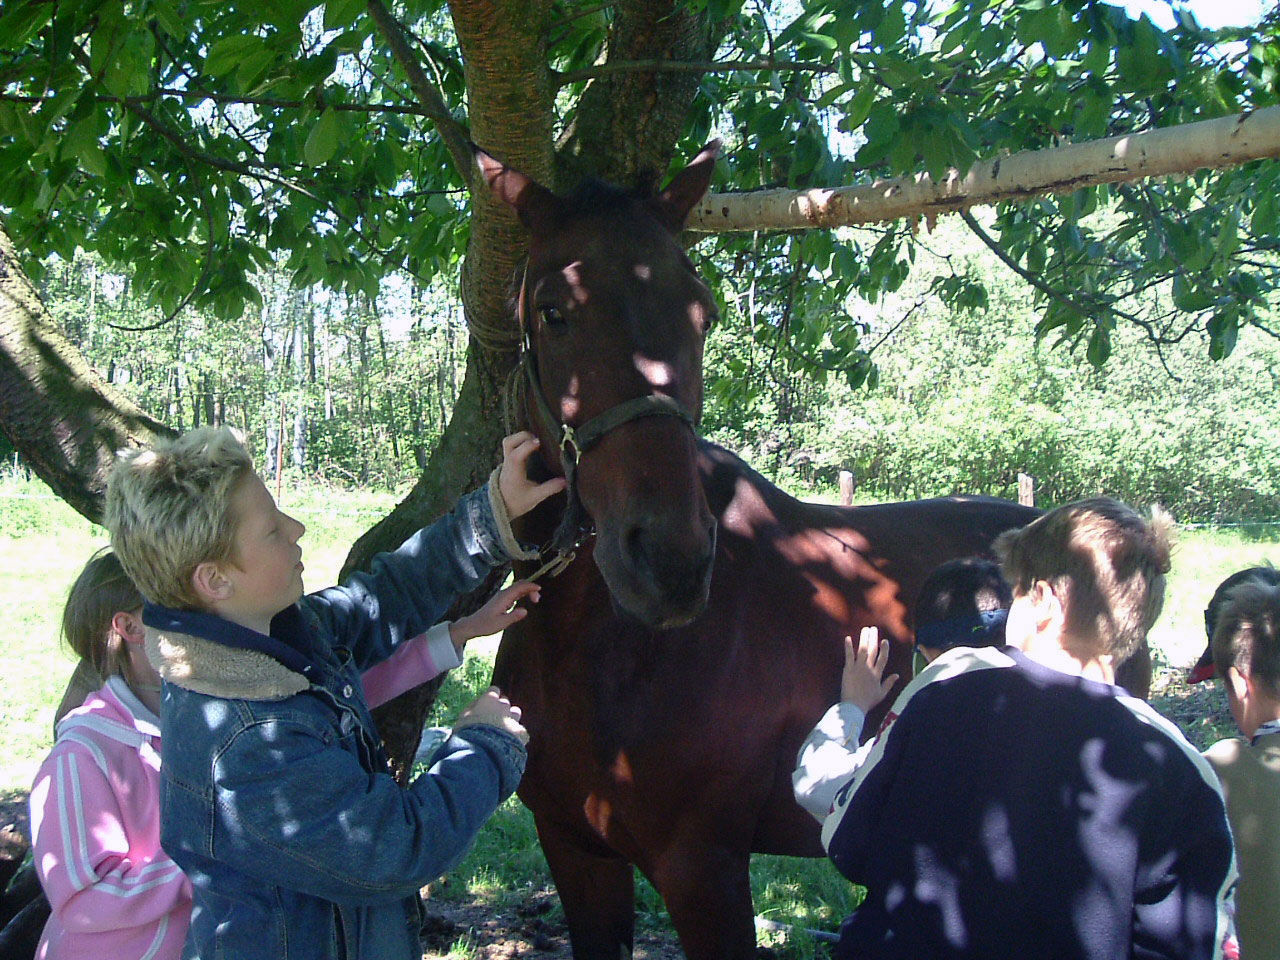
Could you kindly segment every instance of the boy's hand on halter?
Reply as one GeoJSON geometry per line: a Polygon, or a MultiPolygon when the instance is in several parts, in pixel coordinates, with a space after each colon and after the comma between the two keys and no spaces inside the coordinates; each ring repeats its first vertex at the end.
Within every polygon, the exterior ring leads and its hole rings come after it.
{"type": "Polygon", "coordinates": [[[449,624],[450,638],[461,657],[465,643],[471,639],[498,633],[524,617],[528,612],[526,608],[517,605],[520,600],[527,598],[529,602],[536,603],[540,597],[540,586],[535,582],[519,580],[494,595],[478,610],[449,624]]]}
{"type": "Polygon", "coordinates": [[[887,664],[889,649],[888,640],[879,638],[877,627],[863,627],[856,647],[851,637],[844,638],[845,660],[841,684],[841,700],[855,704],[865,714],[882,701],[898,678],[897,673],[881,680],[887,664]]]}
{"type": "Polygon", "coordinates": [[[502,442],[503,460],[499,480],[499,490],[509,516],[513,519],[526,513],[549,497],[566,489],[565,477],[555,477],[538,485],[530,480],[527,473],[528,459],[540,447],[540,442],[530,431],[521,431],[504,438],[502,442]]]}
{"type": "Polygon", "coordinates": [[[524,744],[528,744],[528,733],[520,722],[521,710],[504,697],[498,687],[490,687],[462,712],[455,721],[453,727],[455,731],[470,725],[486,725],[496,727],[510,733],[524,744]]]}

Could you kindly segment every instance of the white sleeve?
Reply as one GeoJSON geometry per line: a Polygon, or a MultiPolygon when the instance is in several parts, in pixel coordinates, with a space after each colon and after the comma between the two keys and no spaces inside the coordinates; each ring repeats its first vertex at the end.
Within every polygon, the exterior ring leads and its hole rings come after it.
{"type": "Polygon", "coordinates": [[[833,808],[836,793],[852,776],[864,759],[870,744],[860,749],[858,740],[865,718],[864,712],[852,703],[841,701],[832,706],[823,716],[801,746],[792,778],[796,802],[821,823],[833,808]]]}

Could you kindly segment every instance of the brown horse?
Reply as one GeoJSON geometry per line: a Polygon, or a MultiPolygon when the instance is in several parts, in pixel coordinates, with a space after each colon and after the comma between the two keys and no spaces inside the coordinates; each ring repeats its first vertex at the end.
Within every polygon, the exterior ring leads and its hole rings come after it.
{"type": "MultiPolygon", "coordinates": [[[[819,856],[818,827],[793,801],[790,777],[799,742],[838,694],[844,635],[875,624],[894,642],[889,669],[908,679],[912,638],[909,610],[924,575],[944,560],[985,552],[999,531],[1026,523],[1037,511],[993,498],[953,498],[845,509],[803,503],[783,493],[729,452],[698,439],[693,428],[701,409],[703,339],[716,314],[713,298],[676,240],[687,213],[706,191],[718,145],[712,144],[655,196],[645,198],[596,184],[563,199],[479,150],[476,157],[493,193],[512,205],[530,232],[529,258],[516,306],[526,333],[527,417],[541,438],[548,468],[571,476],[571,489],[530,516],[520,535],[528,542],[577,540],[579,507],[585,536],[564,573],[544,583],[541,602],[502,639],[493,679],[523,710],[531,754],[519,795],[530,808],[564,908],[576,958],[629,956],[633,932],[633,865],[642,870],[662,896],[689,958],[750,958],[756,949],[747,869],[751,851],[819,856]],[[561,463],[553,453],[568,433],[561,463]]],[[[517,575],[528,576],[537,563],[518,564],[517,575]]]]}

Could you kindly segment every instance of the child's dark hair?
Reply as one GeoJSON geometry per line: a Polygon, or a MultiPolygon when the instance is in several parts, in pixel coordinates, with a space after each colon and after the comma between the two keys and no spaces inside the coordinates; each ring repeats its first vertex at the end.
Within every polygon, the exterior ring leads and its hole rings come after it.
{"type": "Polygon", "coordinates": [[[1212,643],[1219,614],[1229,595],[1236,587],[1246,582],[1256,582],[1272,586],[1280,585],[1280,570],[1268,564],[1243,569],[1230,575],[1219,584],[1211,598],[1204,612],[1207,639],[1212,643]]]}
{"type": "Polygon", "coordinates": [[[917,645],[943,651],[956,646],[998,646],[1004,643],[1005,616],[1012,601],[1012,591],[995,562],[979,558],[966,558],[946,562],[933,570],[923,583],[914,611],[917,645]]]}
{"type": "Polygon", "coordinates": [[[1213,656],[1218,675],[1225,677],[1227,668],[1232,667],[1260,682],[1275,695],[1280,695],[1280,586],[1255,579],[1244,579],[1227,592],[1217,616],[1212,641],[1213,656]]]}
{"type": "Polygon", "coordinates": [[[136,587],[124,572],[116,555],[105,547],[89,560],[70,589],[62,617],[62,632],[66,642],[77,655],[91,664],[100,677],[106,677],[120,672],[127,660],[123,642],[112,630],[112,618],[118,611],[131,611],[142,607],[143,600],[136,587]]]}

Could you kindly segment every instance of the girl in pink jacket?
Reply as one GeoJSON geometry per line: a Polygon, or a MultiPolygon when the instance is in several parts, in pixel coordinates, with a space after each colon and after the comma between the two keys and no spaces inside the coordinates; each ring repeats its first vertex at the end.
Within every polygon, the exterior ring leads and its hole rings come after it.
{"type": "MultiPolygon", "coordinates": [[[[159,844],[160,680],[143,652],[142,599],[111,552],[104,550],[90,560],[71,589],[63,618],[63,633],[72,649],[107,681],[58,723],[56,743],[37,773],[30,797],[33,861],[52,909],[36,953],[37,960],[177,960],[181,953],[191,913],[191,884],[159,844]]],[[[393,656],[363,674],[368,703],[378,705],[460,663],[466,640],[500,631],[526,613],[514,604],[524,597],[537,601],[537,585],[520,581],[496,595],[475,614],[451,623],[442,623],[404,644],[393,656]]]]}

